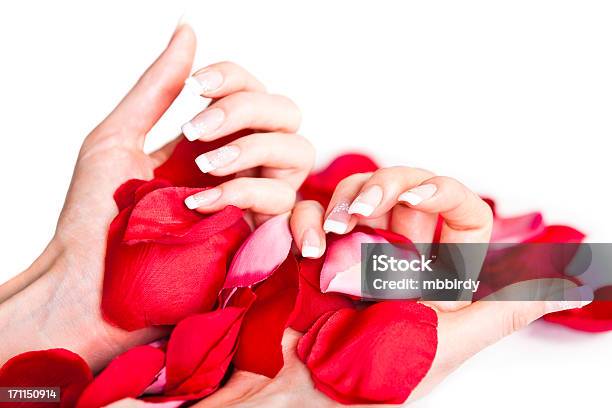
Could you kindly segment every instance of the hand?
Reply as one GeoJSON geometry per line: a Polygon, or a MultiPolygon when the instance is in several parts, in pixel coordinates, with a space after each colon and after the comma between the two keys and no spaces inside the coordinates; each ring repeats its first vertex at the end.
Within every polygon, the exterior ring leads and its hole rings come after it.
{"type": "MultiPolygon", "coordinates": [[[[81,355],[95,371],[106,364],[111,358],[134,345],[151,341],[163,335],[164,330],[151,328],[129,333],[105,323],[100,314],[100,300],[108,225],[117,212],[113,197],[114,190],[129,178],[151,179],[155,168],[166,160],[181,137],[149,156],[142,150],[146,134],[179,94],[190,71],[195,50],[195,36],[190,27],[183,25],[176,30],[167,48],[114,110],[85,140],[80,151],[70,188],[53,239],[41,257],[25,272],[0,287],[0,330],[5,334],[0,351],[0,365],[12,356],[25,351],[63,346],[81,355]]],[[[261,166],[260,178],[238,178],[220,185],[221,195],[213,206],[200,206],[199,211],[212,211],[229,203],[265,214],[287,211],[292,207],[296,188],[307,174],[313,161],[313,150],[306,140],[298,136],[270,133],[245,136],[230,143],[240,149],[240,153],[231,164],[212,170],[216,174],[228,174],[235,171],[252,172],[251,168],[261,166]],[[299,149],[300,154],[294,154],[293,149],[299,149]]],[[[222,79],[217,88],[203,93],[217,99],[211,109],[223,109],[224,120],[215,133],[205,136],[210,140],[247,127],[283,130],[290,133],[299,126],[299,112],[287,98],[263,94],[263,86],[247,72],[232,63],[221,63],[201,70],[198,75],[211,71],[222,79]]],[[[198,116],[207,115],[208,110],[198,116]]]]}
{"type": "MultiPolygon", "coordinates": [[[[317,258],[323,255],[325,248],[325,233],[347,234],[357,225],[363,225],[390,230],[403,236],[420,245],[433,242],[439,215],[443,221],[440,238],[440,243],[489,243],[493,222],[493,216],[490,207],[476,194],[453,178],[436,176],[427,170],[399,166],[380,169],[373,173],[361,173],[352,175],[339,182],[326,209],[315,201],[302,201],[297,203],[291,217],[291,227],[294,238],[304,257],[317,258]]],[[[440,301],[433,303],[441,310],[455,310],[468,305],[470,301],[440,301]]],[[[486,245],[480,260],[471,253],[472,269],[478,272],[484,260],[486,245]]]]}
{"type": "MultiPolygon", "coordinates": [[[[438,348],[432,365],[426,376],[413,391],[405,405],[429,393],[433,388],[467,359],[488,346],[524,327],[547,313],[587,305],[588,300],[578,298],[574,301],[526,301],[492,300],[513,298],[510,294],[513,290],[526,291],[525,285],[547,289],[554,300],[554,294],[567,289],[568,282],[560,279],[522,282],[498,292],[491,298],[484,299],[458,311],[446,312],[435,309],[438,316],[438,348]]],[[[222,406],[227,407],[284,407],[289,406],[312,407],[339,407],[344,405],[337,403],[315,388],[308,369],[299,359],[296,353],[296,347],[301,334],[291,329],[287,329],[283,338],[283,352],[285,365],[274,379],[243,371],[236,371],[225,385],[215,393],[195,405],[202,408],[222,406]]],[[[115,405],[118,407],[139,407],[141,402],[133,400],[125,400],[115,405]]],[[[355,405],[355,407],[379,407],[382,405],[355,405]]],[[[405,340],[408,347],[410,338],[405,340]]],[[[567,290],[564,297],[568,297],[567,290]]]]}

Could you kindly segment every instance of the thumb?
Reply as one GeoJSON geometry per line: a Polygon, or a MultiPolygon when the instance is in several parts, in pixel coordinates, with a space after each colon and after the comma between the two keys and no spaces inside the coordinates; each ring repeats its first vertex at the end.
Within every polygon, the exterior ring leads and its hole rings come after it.
{"type": "Polygon", "coordinates": [[[189,25],[181,24],[175,31],[167,47],[141,77],[132,89],[102,123],[97,129],[104,137],[121,138],[122,144],[127,142],[130,146],[142,148],[145,136],[168,108],[181,91],[185,80],[190,73],[195,53],[196,41],[195,34],[189,25]]]}
{"type": "Polygon", "coordinates": [[[458,327],[461,327],[461,335],[465,349],[464,351],[466,358],[505,337],[523,328],[546,314],[585,306],[593,300],[593,290],[587,286],[577,286],[568,280],[562,279],[536,279],[517,283],[509,286],[455,313],[458,327]],[[524,298],[544,300],[511,300],[524,298]]]}

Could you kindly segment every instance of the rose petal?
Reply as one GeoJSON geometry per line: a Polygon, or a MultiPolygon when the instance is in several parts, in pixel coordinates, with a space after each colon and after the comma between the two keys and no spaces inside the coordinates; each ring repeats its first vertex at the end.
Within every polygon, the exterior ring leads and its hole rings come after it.
{"type": "Polygon", "coordinates": [[[308,200],[315,200],[321,203],[326,208],[336,187],[339,182],[350,175],[357,173],[365,173],[374,171],[378,169],[378,165],[367,156],[360,154],[344,154],[335,159],[324,169],[318,172],[311,174],[304,182],[299,191],[302,198],[308,200]]]}
{"type": "Polygon", "coordinates": [[[579,244],[584,237],[582,233],[570,227],[562,226],[547,226],[538,234],[529,238],[520,245],[503,246],[490,246],[479,277],[480,283],[478,290],[474,296],[474,300],[480,299],[500,290],[505,287],[522,281],[551,278],[555,279],[567,279],[576,283],[580,283],[576,278],[565,274],[566,267],[571,261],[578,249],[578,245],[572,246],[566,244],[579,244]]]}
{"type": "Polygon", "coordinates": [[[602,332],[612,330],[612,299],[612,284],[598,289],[594,291],[594,301],[591,303],[581,308],[567,310],[545,315],[544,320],[553,323],[564,325],[573,329],[588,332],[602,332]]]}
{"type": "Polygon", "coordinates": [[[262,282],[255,290],[256,300],[245,315],[240,332],[237,349],[234,359],[235,366],[239,369],[256,373],[272,378],[280,371],[284,363],[281,343],[284,331],[287,326],[288,320],[294,308],[298,289],[298,266],[295,257],[290,254],[287,258],[268,279],[262,282]]]}
{"type": "MultiPolygon", "coordinates": [[[[227,370],[236,348],[236,341],[245,312],[256,298],[249,289],[244,289],[232,299],[233,304],[226,308],[203,314],[191,316],[185,319],[178,324],[172,333],[168,344],[166,370],[166,384],[165,391],[168,396],[175,396],[181,399],[191,399],[204,397],[217,389],[227,370]]],[[[158,398],[149,398],[148,400],[162,400],[158,398]]]]}
{"type": "Polygon", "coordinates": [[[320,278],[320,273],[323,263],[324,258],[312,259],[305,258],[300,260],[299,265],[299,289],[295,307],[290,320],[290,326],[294,329],[303,332],[307,331],[316,320],[321,316],[327,312],[334,311],[344,308],[349,308],[353,307],[353,303],[350,298],[338,293],[321,293],[319,284],[320,278]]]}
{"type": "Polygon", "coordinates": [[[247,287],[262,281],[271,275],[286,258],[290,250],[292,242],[292,237],[288,222],[289,214],[287,213],[273,217],[258,227],[244,242],[234,257],[225,281],[224,288],[247,287]]]}
{"type": "Polygon", "coordinates": [[[164,352],[154,347],[145,345],[133,348],[115,358],[85,389],[78,400],[77,408],[98,408],[119,400],[130,397],[134,398],[142,394],[145,389],[153,382],[164,364],[164,352]]]}
{"type": "Polygon", "coordinates": [[[543,216],[539,213],[530,213],[522,216],[505,218],[495,217],[494,222],[491,239],[491,242],[508,243],[518,243],[523,242],[540,234],[544,231],[543,216]]]}
{"type": "Polygon", "coordinates": [[[337,292],[346,294],[357,297],[361,297],[361,243],[388,243],[390,242],[378,235],[357,231],[333,240],[329,241],[327,252],[320,276],[320,284],[321,292],[337,292]]]}
{"type": "Polygon", "coordinates": [[[180,188],[157,188],[147,191],[160,183],[153,181],[139,187],[134,197],[141,200],[133,207],[124,208],[112,222],[109,229],[102,301],[103,316],[111,323],[127,330],[134,330],[153,325],[164,325],[175,324],[188,315],[212,310],[224,281],[228,262],[251,230],[244,220],[240,209],[230,206],[212,215],[203,215],[187,209],[182,200],[192,190],[180,188]]]}
{"type": "Polygon", "coordinates": [[[156,168],[154,173],[155,177],[170,181],[174,185],[188,187],[210,187],[215,186],[232,179],[234,175],[220,177],[214,176],[208,173],[202,173],[196,165],[195,160],[200,154],[208,152],[223,146],[238,138],[253,132],[250,130],[245,130],[210,142],[199,141],[199,140],[191,142],[185,139],[180,141],[174,149],[171,155],[163,164],[156,168]]]}
{"type": "Polygon", "coordinates": [[[59,406],[63,408],[74,407],[79,396],[85,387],[92,381],[93,377],[90,369],[86,362],[78,355],[65,349],[50,349],[48,350],[26,352],[16,356],[7,361],[0,369],[0,387],[60,387],[60,403],[15,403],[10,405],[14,407],[55,407],[59,406]]]}
{"type": "Polygon", "coordinates": [[[435,356],[437,345],[437,314],[427,306],[411,301],[386,301],[374,304],[362,310],[344,309],[323,315],[298,344],[298,355],[310,370],[315,386],[330,397],[341,403],[403,403],[429,370],[435,356]]]}

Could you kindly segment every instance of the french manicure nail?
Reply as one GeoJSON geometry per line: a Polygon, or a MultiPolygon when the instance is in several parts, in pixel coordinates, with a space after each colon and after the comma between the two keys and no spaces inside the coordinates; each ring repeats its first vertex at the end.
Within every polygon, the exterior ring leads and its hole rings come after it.
{"type": "Polygon", "coordinates": [[[332,232],[338,234],[344,234],[347,230],[351,215],[348,212],[349,206],[348,202],[341,202],[336,205],[328,216],[324,223],[323,228],[326,232],[332,232]]]}
{"type": "Polygon", "coordinates": [[[193,141],[201,138],[209,134],[218,129],[225,119],[225,115],[222,109],[216,108],[208,109],[187,123],[182,126],[182,132],[189,141],[193,141]]]}
{"type": "Polygon", "coordinates": [[[210,70],[212,71],[205,71],[201,73],[198,73],[193,76],[189,77],[185,82],[185,87],[196,95],[204,95],[217,89],[222,85],[224,78],[220,72],[210,70]]]}
{"type": "Polygon", "coordinates": [[[240,147],[233,145],[229,145],[211,151],[198,156],[195,161],[200,170],[205,173],[224,167],[234,161],[240,154],[240,147]]]}
{"type": "Polygon", "coordinates": [[[213,203],[219,199],[222,193],[221,188],[214,188],[208,189],[197,193],[190,196],[185,199],[185,205],[190,209],[195,209],[202,206],[209,205],[213,203]]]}
{"type": "Polygon", "coordinates": [[[348,214],[359,214],[364,216],[368,216],[372,214],[381,201],[383,196],[383,191],[381,187],[377,185],[374,185],[367,188],[366,190],[359,194],[350,206],[348,210],[348,214]]]}
{"type": "Polygon", "coordinates": [[[547,301],[545,306],[546,310],[546,313],[551,313],[570,309],[581,308],[591,303],[594,298],[593,290],[588,286],[584,285],[584,286],[575,287],[567,290],[563,293],[563,300],[555,300],[547,301]]]}
{"type": "Polygon", "coordinates": [[[301,253],[304,258],[319,258],[322,254],[322,250],[320,237],[314,229],[310,228],[304,232],[302,239],[302,248],[301,253]]]}
{"type": "Polygon", "coordinates": [[[432,184],[425,184],[413,188],[403,193],[398,197],[398,201],[406,202],[411,205],[415,206],[428,199],[432,197],[436,193],[437,189],[436,185],[432,184]]]}

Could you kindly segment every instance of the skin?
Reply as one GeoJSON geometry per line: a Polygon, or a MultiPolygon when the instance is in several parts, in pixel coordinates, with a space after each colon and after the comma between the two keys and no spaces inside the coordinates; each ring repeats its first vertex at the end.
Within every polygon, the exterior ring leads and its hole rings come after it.
{"type": "MultiPolygon", "coordinates": [[[[16,354],[31,350],[64,347],[81,355],[95,371],[105,366],[110,359],[136,345],[149,342],[167,334],[164,330],[150,328],[128,333],[106,323],[99,312],[108,225],[118,212],[112,197],[116,188],[128,179],[152,179],[154,169],[166,159],[182,136],[150,155],[143,152],[145,136],[178,95],[191,70],[196,43],[195,35],[189,26],[183,25],[176,30],[168,46],[108,117],[87,136],[80,150],[72,180],[55,234],[44,253],[25,271],[0,287],[0,332],[12,334],[4,337],[0,351],[0,365],[16,354]]],[[[261,132],[238,139],[234,143],[242,147],[242,153],[231,166],[243,176],[219,186],[223,193],[214,207],[196,209],[202,212],[211,212],[228,202],[246,209],[253,220],[290,210],[295,202],[295,190],[310,171],[314,158],[314,150],[304,138],[292,133],[299,125],[300,114],[295,105],[285,97],[266,94],[263,85],[243,69],[234,64],[225,62],[204,69],[220,72],[224,79],[220,87],[207,96],[215,97],[215,103],[206,109],[219,106],[226,111],[226,120],[218,132],[207,139],[212,140],[245,128],[256,129],[261,132]],[[275,141],[267,150],[250,148],[252,144],[266,139],[275,141]],[[304,155],[289,154],[298,148],[304,155]]]]}
{"type": "MultiPolygon", "coordinates": [[[[54,236],[44,253],[24,272],[0,287],[0,332],[7,333],[0,349],[0,364],[17,354],[30,350],[63,347],[80,354],[96,372],[105,366],[109,360],[135,345],[147,343],[166,334],[163,330],[150,328],[129,333],[107,324],[100,315],[100,300],[107,229],[117,211],[112,196],[118,185],[131,178],[151,179],[154,168],[166,159],[179,139],[148,156],[142,150],[146,134],[178,95],[191,69],[195,47],[195,35],[187,25],[176,30],[166,49],[115,109],[85,140],[79,154],[72,181],[54,236]]],[[[240,178],[220,185],[221,194],[216,202],[196,209],[201,212],[212,212],[229,203],[247,209],[255,222],[294,208],[295,191],[312,167],[314,152],[308,141],[296,135],[300,116],[294,104],[285,97],[269,95],[258,81],[240,67],[230,63],[219,63],[196,72],[195,77],[209,69],[220,72],[224,79],[220,87],[204,94],[216,100],[208,109],[221,108],[225,114],[225,122],[205,139],[212,140],[245,128],[256,129],[256,133],[231,142],[240,147],[241,155],[226,167],[215,169],[212,174],[222,175],[238,172],[240,178]]],[[[438,178],[423,170],[391,168],[367,175],[357,175],[340,183],[332,201],[355,198],[361,190],[374,183],[384,189],[383,200],[370,217],[351,216],[350,226],[371,223],[408,235],[415,225],[423,231],[432,231],[432,221],[439,212],[445,219],[443,240],[464,242],[487,242],[491,227],[491,216],[475,195],[452,179],[438,178]],[[437,194],[413,208],[396,202],[400,192],[426,182],[438,185],[437,194]]],[[[431,369],[410,397],[409,402],[423,395],[473,354],[548,312],[578,306],[579,302],[508,302],[482,301],[472,304],[459,304],[449,307],[431,304],[439,317],[438,350],[431,369]]],[[[225,387],[196,406],[333,406],[338,405],[314,388],[307,369],[296,356],[295,346],[301,334],[288,329],[283,340],[285,366],[274,379],[236,370],[225,387]]],[[[301,202],[294,209],[290,224],[299,246],[305,229],[312,229],[323,238],[323,222],[326,212],[313,202],[301,202]]],[[[143,405],[141,401],[125,400],[112,405],[117,407],[143,405]]]]}

